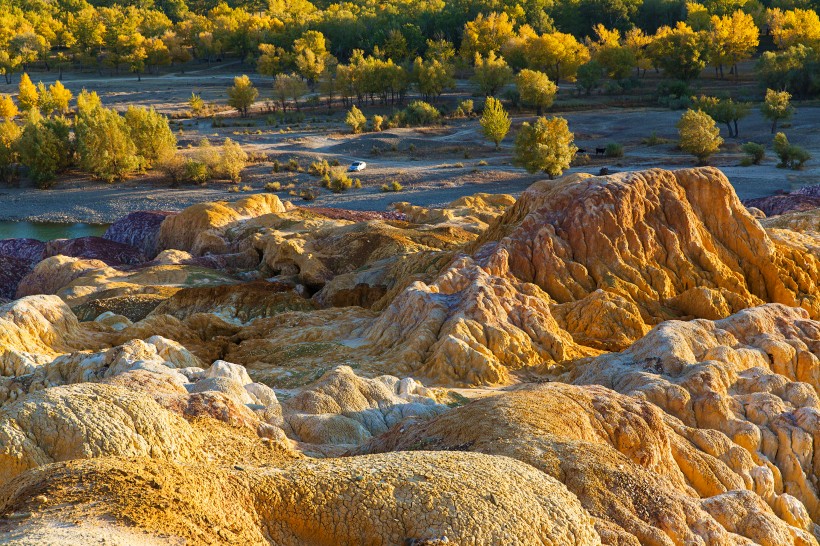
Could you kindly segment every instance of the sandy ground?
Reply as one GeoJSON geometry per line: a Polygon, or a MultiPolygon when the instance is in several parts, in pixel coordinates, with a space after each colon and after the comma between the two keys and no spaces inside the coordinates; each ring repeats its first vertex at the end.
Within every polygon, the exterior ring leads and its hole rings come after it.
{"type": "MultiPolygon", "coordinates": [[[[444,128],[398,129],[355,136],[344,133],[341,111],[329,116],[325,109],[306,110],[304,121],[278,121],[261,115],[248,120],[228,119],[225,126],[214,127],[211,120],[177,120],[172,123],[183,149],[205,137],[214,142],[230,137],[266,160],[251,165],[243,175],[243,186],[251,186],[250,192],[262,192],[266,183],[274,181],[295,185],[295,191],[317,186],[317,180],[305,173],[273,173],[271,160],[297,158],[305,169],[311,161],[320,158],[346,165],[355,160],[366,160],[368,168],[358,175],[364,187],[337,195],[323,189],[312,204],[364,210],[383,210],[395,201],[408,201],[420,205],[439,205],[479,191],[518,194],[538,178],[511,165],[515,126],[533,117],[514,117],[513,130],[498,152],[482,138],[477,119],[451,121],[444,128]],[[401,193],[382,193],[378,187],[395,179],[406,187],[401,193]]],[[[134,210],[178,210],[197,202],[239,198],[240,194],[229,192],[230,184],[217,182],[201,187],[173,187],[156,175],[143,176],[110,186],[79,176],[69,176],[50,191],[26,187],[0,187],[0,221],[34,221],[108,223],[134,210]]],[[[678,168],[693,166],[695,160],[677,150],[674,144],[647,146],[642,141],[652,134],[675,141],[677,134],[675,124],[681,113],[662,109],[611,109],[562,113],[575,133],[577,146],[588,151],[591,162],[569,170],[596,173],[604,166],[611,172],[659,167],[678,168]],[[624,146],[625,156],[616,160],[593,156],[595,149],[616,141],[624,146]]],[[[805,146],[817,159],[808,163],[804,172],[777,170],[775,158],[769,156],[761,166],[741,167],[739,145],[750,140],[770,144],[769,124],[756,110],[740,123],[740,139],[727,139],[727,147],[710,162],[725,171],[742,199],[764,196],[820,181],[820,142],[815,137],[820,121],[820,107],[798,107],[798,115],[785,130],[792,142],[805,146]]],[[[223,100],[234,71],[241,72],[243,67],[211,66],[193,71],[145,78],[141,82],[128,78],[101,77],[95,73],[65,74],[64,83],[75,92],[83,87],[97,90],[106,105],[121,107],[130,104],[152,105],[169,114],[186,111],[186,99],[195,91],[208,101],[223,100]]],[[[52,81],[57,74],[36,74],[34,80],[52,81]]],[[[279,196],[303,204],[308,204],[284,190],[279,196]]],[[[253,76],[265,96],[266,79],[253,76]]],[[[12,86],[0,86],[0,93],[14,90],[12,86]]]]}

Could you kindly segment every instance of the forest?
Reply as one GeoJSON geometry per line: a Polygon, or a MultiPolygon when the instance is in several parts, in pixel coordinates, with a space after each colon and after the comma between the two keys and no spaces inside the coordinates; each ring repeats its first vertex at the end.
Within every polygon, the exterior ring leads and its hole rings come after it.
{"type": "Polygon", "coordinates": [[[764,4],[757,0],[718,0],[699,3],[670,0],[571,0],[561,3],[539,0],[516,3],[501,0],[313,3],[306,0],[226,3],[175,0],[129,4],[67,0],[52,2],[3,0],[0,18],[0,70],[9,84],[14,74],[35,69],[52,70],[81,69],[142,74],[184,67],[192,62],[209,63],[237,60],[265,75],[292,75],[301,82],[283,80],[279,85],[282,94],[306,84],[331,96],[400,100],[413,83],[426,98],[434,97],[452,85],[454,75],[477,73],[499,80],[485,87],[490,95],[513,73],[525,68],[545,73],[553,80],[577,81],[588,88],[604,77],[624,84],[652,69],[672,80],[692,81],[709,66],[721,77],[736,75],[736,64],[755,58],[763,87],[787,90],[799,98],[816,93],[817,53],[820,42],[820,21],[812,5],[785,2],[764,4]]]}

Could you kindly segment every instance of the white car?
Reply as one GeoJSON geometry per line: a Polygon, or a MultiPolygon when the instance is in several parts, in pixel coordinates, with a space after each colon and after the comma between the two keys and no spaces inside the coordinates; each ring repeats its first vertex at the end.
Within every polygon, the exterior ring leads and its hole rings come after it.
{"type": "Polygon", "coordinates": [[[348,172],[354,172],[363,171],[366,167],[366,163],[362,161],[356,161],[352,163],[348,169],[348,172]]]}

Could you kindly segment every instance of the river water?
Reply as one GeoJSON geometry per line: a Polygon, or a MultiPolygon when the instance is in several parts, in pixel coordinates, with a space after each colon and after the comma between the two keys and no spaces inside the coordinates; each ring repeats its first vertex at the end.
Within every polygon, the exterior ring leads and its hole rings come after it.
{"type": "Polygon", "coordinates": [[[107,225],[77,223],[73,224],[57,223],[45,223],[23,222],[0,221],[0,240],[12,238],[29,238],[46,241],[63,238],[74,238],[90,236],[102,236],[107,229],[107,225]]]}

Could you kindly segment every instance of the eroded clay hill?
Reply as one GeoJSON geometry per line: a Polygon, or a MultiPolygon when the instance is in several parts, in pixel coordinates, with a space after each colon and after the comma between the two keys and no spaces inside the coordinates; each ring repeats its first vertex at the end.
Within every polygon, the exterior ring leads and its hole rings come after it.
{"type": "Polygon", "coordinates": [[[298,208],[269,194],[171,212],[134,213],[111,227],[105,239],[0,242],[0,263],[9,264],[0,296],[19,298],[0,306],[0,542],[12,544],[215,544],[352,545],[522,544],[639,546],[818,545],[820,529],[820,293],[820,209],[770,216],[742,207],[724,176],[714,168],[569,177],[535,184],[520,197],[478,195],[435,210],[400,204],[387,214],[298,208]]]}

